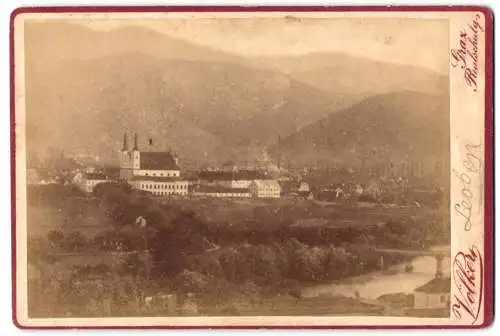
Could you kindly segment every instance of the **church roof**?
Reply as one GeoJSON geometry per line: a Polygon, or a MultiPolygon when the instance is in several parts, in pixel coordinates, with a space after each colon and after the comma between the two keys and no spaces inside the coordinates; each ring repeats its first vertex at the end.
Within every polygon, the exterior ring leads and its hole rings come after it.
{"type": "Polygon", "coordinates": [[[179,166],[176,163],[174,158],[171,153],[167,152],[140,152],[140,169],[149,170],[179,170],[179,166]]]}

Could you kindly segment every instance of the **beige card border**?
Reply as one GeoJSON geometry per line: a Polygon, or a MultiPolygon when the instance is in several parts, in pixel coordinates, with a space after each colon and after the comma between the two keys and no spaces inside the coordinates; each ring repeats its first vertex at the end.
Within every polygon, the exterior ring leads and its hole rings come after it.
{"type": "MultiPolygon", "coordinates": [[[[456,303],[453,298],[462,296],[456,284],[452,284],[452,306],[450,318],[367,317],[357,316],[341,316],[327,317],[321,316],[267,317],[207,317],[103,318],[80,318],[32,319],[27,316],[27,259],[25,238],[26,234],[26,179],[25,132],[23,28],[24,21],[33,18],[43,18],[48,20],[58,18],[107,18],[111,16],[115,19],[147,19],[218,17],[282,17],[286,15],[321,18],[408,18],[449,20],[449,50],[460,46],[460,34],[476,19],[484,29],[487,19],[484,11],[402,12],[398,11],[358,12],[349,11],[319,12],[249,12],[211,13],[207,12],[130,13],[19,13],[13,18],[14,74],[16,177],[15,181],[16,205],[16,279],[16,314],[14,318],[17,325],[23,327],[130,327],[151,326],[164,327],[281,326],[390,326],[471,326],[473,318],[468,318],[462,308],[453,308],[456,303]],[[454,309],[462,313],[459,319],[454,309]]],[[[484,180],[485,98],[486,68],[485,55],[485,32],[478,34],[479,68],[478,84],[476,92],[464,82],[464,70],[450,65],[450,81],[451,173],[451,214],[452,232],[451,255],[455,256],[461,252],[467,253],[474,245],[484,257],[484,180]],[[463,231],[464,218],[457,213],[455,205],[464,201],[464,189],[469,190],[466,201],[470,203],[473,209],[470,219],[472,225],[470,231],[463,231]],[[481,164],[476,175],[467,170],[466,160],[472,159],[466,149],[471,145],[480,145],[482,149],[473,153],[481,164]],[[470,182],[464,185],[462,174],[468,174],[470,182]]],[[[479,326],[484,322],[484,296],[481,292],[477,299],[482,298],[480,314],[474,324],[479,326]]],[[[453,270],[458,264],[452,263],[453,270]]],[[[475,276],[483,276],[476,271],[475,276]]]]}

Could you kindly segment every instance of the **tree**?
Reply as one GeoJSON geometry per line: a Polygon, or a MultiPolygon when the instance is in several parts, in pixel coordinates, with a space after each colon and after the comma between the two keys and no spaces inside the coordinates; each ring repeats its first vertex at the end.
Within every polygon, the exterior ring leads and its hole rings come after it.
{"type": "Polygon", "coordinates": [[[79,231],[74,231],[68,235],[64,242],[67,249],[72,250],[72,251],[77,250],[82,248],[87,244],[87,240],[85,236],[79,231]]]}
{"type": "Polygon", "coordinates": [[[326,260],[324,261],[325,267],[325,272],[326,278],[331,279],[339,279],[347,275],[348,269],[348,261],[350,256],[344,248],[337,248],[332,245],[328,246],[328,254],[326,260]]]}
{"type": "Polygon", "coordinates": [[[191,257],[187,260],[187,269],[193,271],[197,271],[203,274],[208,275],[220,276],[223,275],[223,270],[220,262],[215,256],[208,254],[202,254],[191,257]]]}
{"type": "Polygon", "coordinates": [[[47,235],[47,240],[49,244],[52,248],[57,247],[61,247],[61,244],[65,238],[63,233],[59,230],[51,230],[47,235]]]}
{"type": "Polygon", "coordinates": [[[137,276],[140,272],[146,268],[146,265],[142,262],[137,254],[133,254],[127,258],[124,264],[123,263],[123,268],[126,274],[131,274],[129,275],[137,276]]]}
{"type": "Polygon", "coordinates": [[[185,270],[178,274],[178,275],[175,279],[175,283],[177,284],[177,288],[181,289],[184,292],[191,292],[198,293],[206,291],[210,289],[208,285],[209,283],[209,277],[197,272],[185,270]]]}
{"type": "Polygon", "coordinates": [[[251,270],[252,265],[250,260],[242,253],[234,249],[229,249],[220,255],[219,259],[225,278],[229,281],[238,282],[249,278],[251,270]]]}
{"type": "Polygon", "coordinates": [[[104,182],[96,185],[93,190],[93,195],[100,198],[105,196],[116,195],[121,195],[128,194],[131,190],[131,189],[130,185],[124,183],[108,182],[104,182]]]}

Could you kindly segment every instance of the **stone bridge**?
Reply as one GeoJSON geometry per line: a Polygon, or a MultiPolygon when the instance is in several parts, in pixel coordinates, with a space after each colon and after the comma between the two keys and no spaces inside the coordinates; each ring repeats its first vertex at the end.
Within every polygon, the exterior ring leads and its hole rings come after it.
{"type": "MultiPolygon", "coordinates": [[[[402,249],[380,248],[376,248],[375,251],[384,254],[388,255],[395,254],[413,257],[428,256],[436,258],[436,277],[443,277],[443,259],[451,257],[450,246],[441,246],[435,248],[424,250],[408,250],[402,249]]],[[[412,270],[413,268],[411,260],[407,262],[407,269],[412,270]]],[[[380,266],[383,267],[384,265],[384,260],[382,255],[380,261],[380,266]]]]}

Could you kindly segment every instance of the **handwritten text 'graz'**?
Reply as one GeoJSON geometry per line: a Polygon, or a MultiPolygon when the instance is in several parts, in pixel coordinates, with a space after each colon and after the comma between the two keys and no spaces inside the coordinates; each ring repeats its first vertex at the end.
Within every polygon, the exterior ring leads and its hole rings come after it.
{"type": "Polygon", "coordinates": [[[459,46],[451,50],[451,64],[453,68],[459,67],[464,73],[464,78],[467,85],[472,88],[475,93],[478,87],[479,67],[479,33],[484,32],[484,29],[480,22],[481,21],[481,17],[478,13],[466,27],[461,30],[460,35],[459,46]]]}

